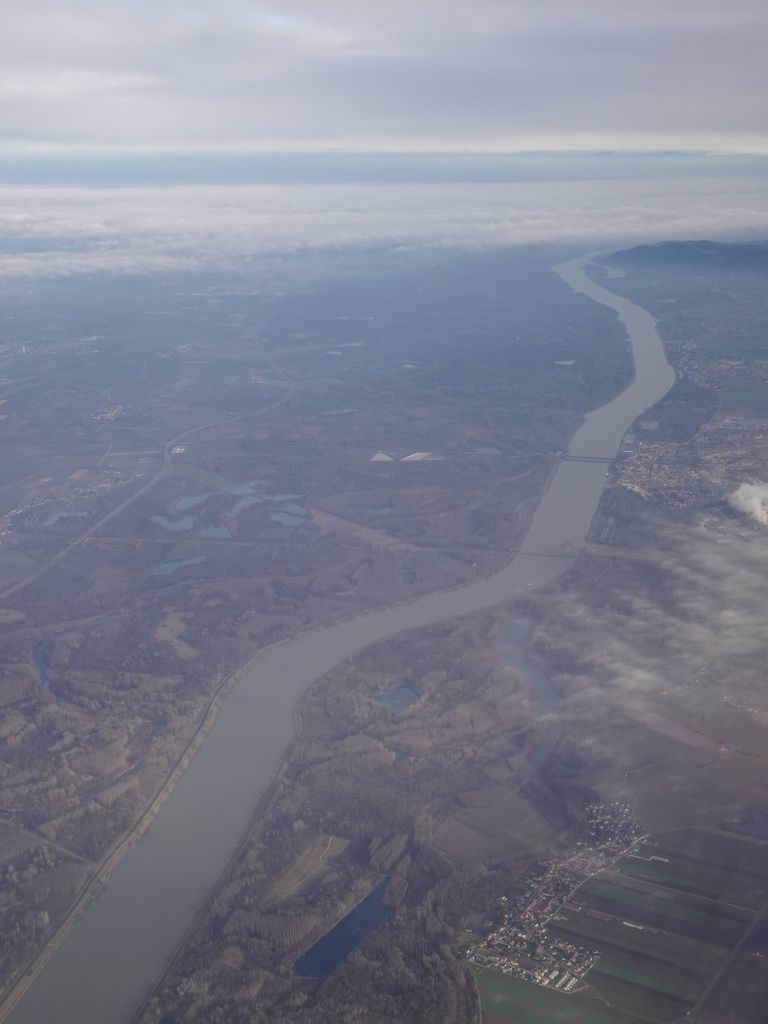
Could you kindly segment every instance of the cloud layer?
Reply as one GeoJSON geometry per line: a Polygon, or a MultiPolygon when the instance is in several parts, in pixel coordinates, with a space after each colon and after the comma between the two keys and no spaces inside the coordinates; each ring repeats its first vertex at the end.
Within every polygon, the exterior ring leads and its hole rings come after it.
{"type": "Polygon", "coordinates": [[[473,249],[543,243],[569,243],[598,248],[676,237],[756,237],[768,235],[768,193],[762,181],[742,178],[729,182],[699,179],[640,181],[519,182],[510,184],[218,186],[150,187],[102,189],[0,187],[0,278],[48,277],[94,273],[136,273],[203,268],[244,269],[249,258],[274,254],[359,247],[459,247],[473,249]]]}
{"type": "Polygon", "coordinates": [[[768,69],[764,56],[768,9],[760,0],[733,0],[727,5],[711,0],[645,0],[640,5],[616,0],[506,0],[407,0],[377,4],[335,0],[293,0],[257,5],[241,0],[158,0],[154,2],[29,0],[6,11],[0,48],[0,95],[4,102],[1,130],[3,138],[98,144],[194,145],[267,143],[429,148],[433,146],[559,147],[565,139],[602,147],[643,135],[678,146],[695,136],[713,145],[741,136],[766,140],[768,69]]]}
{"type": "Polygon", "coordinates": [[[671,693],[689,707],[688,727],[708,729],[726,728],[725,705],[740,708],[747,733],[749,721],[768,725],[768,697],[765,690],[765,658],[766,654],[765,609],[768,598],[768,535],[763,531],[746,531],[739,524],[722,522],[709,529],[671,527],[660,532],[659,543],[664,556],[657,573],[627,571],[590,607],[574,592],[566,594],[558,605],[569,625],[594,633],[595,640],[580,650],[576,643],[570,648],[573,671],[563,673],[578,705],[593,715],[596,702],[608,699],[620,708],[664,710],[664,693],[671,693]]]}

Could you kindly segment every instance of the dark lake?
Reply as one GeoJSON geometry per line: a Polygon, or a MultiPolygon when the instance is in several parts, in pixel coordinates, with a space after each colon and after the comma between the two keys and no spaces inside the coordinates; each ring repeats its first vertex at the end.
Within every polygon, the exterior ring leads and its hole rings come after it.
{"type": "Polygon", "coordinates": [[[158,576],[165,576],[173,574],[179,568],[185,565],[192,565],[201,563],[206,559],[202,556],[198,556],[185,559],[174,560],[162,564],[153,571],[153,575],[158,576]]]}
{"type": "Polygon", "coordinates": [[[387,883],[383,882],[296,962],[294,973],[303,977],[323,977],[330,973],[364,938],[387,920],[392,910],[383,904],[383,895],[387,883]]]}

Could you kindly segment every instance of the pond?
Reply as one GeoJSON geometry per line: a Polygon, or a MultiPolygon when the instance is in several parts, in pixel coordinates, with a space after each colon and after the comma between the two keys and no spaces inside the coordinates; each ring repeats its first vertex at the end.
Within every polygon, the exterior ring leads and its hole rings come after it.
{"type": "Polygon", "coordinates": [[[181,518],[177,520],[172,520],[164,515],[156,515],[151,517],[151,521],[167,530],[175,532],[188,530],[195,524],[195,517],[190,515],[181,518]]]}
{"type": "Polygon", "coordinates": [[[351,952],[360,944],[364,938],[387,920],[391,912],[391,908],[384,906],[383,897],[387,882],[380,885],[298,960],[294,968],[294,973],[304,977],[325,977],[351,952]]]}
{"type": "Polygon", "coordinates": [[[185,511],[206,501],[209,495],[188,495],[178,500],[175,505],[176,510],[181,511],[185,511]]]}
{"type": "Polygon", "coordinates": [[[255,504],[260,503],[262,499],[257,496],[252,496],[239,499],[232,508],[228,514],[232,517],[236,517],[241,512],[255,504]]]}
{"type": "Polygon", "coordinates": [[[211,539],[228,539],[231,535],[229,529],[223,525],[217,525],[204,528],[197,531],[198,536],[211,539]]]}
{"type": "Polygon", "coordinates": [[[535,776],[558,745],[563,733],[563,728],[557,715],[562,701],[561,696],[545,672],[527,658],[526,651],[528,643],[529,627],[526,622],[519,620],[511,620],[502,629],[499,642],[499,652],[502,658],[524,676],[530,688],[535,714],[542,719],[551,719],[544,740],[526,767],[521,778],[522,785],[535,776]]]}
{"type": "Polygon", "coordinates": [[[298,517],[306,517],[307,513],[307,509],[293,502],[281,506],[279,511],[298,517]]]}
{"type": "Polygon", "coordinates": [[[294,515],[278,510],[269,514],[269,519],[289,527],[298,527],[304,524],[306,520],[305,517],[294,515]]]}
{"type": "Polygon", "coordinates": [[[222,489],[225,492],[236,496],[252,494],[256,486],[255,482],[239,482],[225,485],[222,489]]]}
{"type": "Polygon", "coordinates": [[[385,704],[393,708],[402,709],[407,707],[416,702],[419,698],[419,694],[408,684],[403,685],[387,690],[376,698],[380,702],[385,704]]]}
{"type": "Polygon", "coordinates": [[[172,560],[162,564],[153,571],[152,575],[159,576],[168,576],[172,574],[179,568],[185,565],[193,565],[202,563],[205,559],[202,555],[183,559],[172,560]]]}

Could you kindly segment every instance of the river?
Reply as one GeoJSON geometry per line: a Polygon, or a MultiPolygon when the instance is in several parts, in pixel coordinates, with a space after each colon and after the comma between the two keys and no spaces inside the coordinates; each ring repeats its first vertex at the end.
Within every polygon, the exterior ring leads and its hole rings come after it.
{"type": "Polygon", "coordinates": [[[614,458],[626,430],[636,417],[666,394],[676,378],[649,313],[589,280],[583,269],[591,257],[585,256],[553,268],[571,288],[616,311],[627,328],[635,363],[635,378],[624,392],[588,416],[571,441],[568,455],[607,461],[562,461],[535,512],[519,554],[500,572],[447,592],[424,596],[406,604],[368,613],[284,642],[259,659],[223,702],[214,727],[145,835],[120,860],[102,893],[90,905],[58,947],[6,1019],[12,1024],[129,1024],[233,852],[293,733],[292,713],[297,700],[314,681],[344,659],[369,644],[405,630],[489,608],[559,576],[566,564],[563,554],[581,548],[605,485],[606,462],[614,458]]]}

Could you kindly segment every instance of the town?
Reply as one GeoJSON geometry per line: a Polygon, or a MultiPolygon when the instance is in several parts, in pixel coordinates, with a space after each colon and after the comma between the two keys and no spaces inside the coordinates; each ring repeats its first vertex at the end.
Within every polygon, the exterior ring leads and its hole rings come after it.
{"type": "Polygon", "coordinates": [[[467,959],[478,966],[513,974],[544,987],[552,987],[566,993],[582,988],[581,982],[600,958],[599,952],[573,943],[562,937],[551,934],[552,925],[556,924],[560,907],[603,919],[609,916],[593,909],[586,909],[577,892],[583,883],[627,853],[644,837],[644,830],[627,803],[589,804],[585,810],[584,822],[574,849],[565,857],[536,865],[523,880],[518,894],[512,898],[503,895],[504,913],[502,924],[466,950],[467,959]]]}

